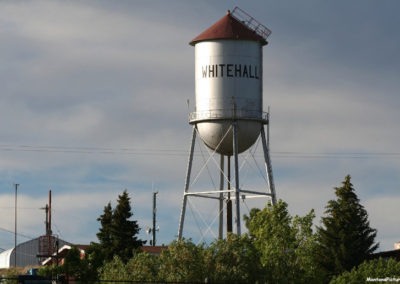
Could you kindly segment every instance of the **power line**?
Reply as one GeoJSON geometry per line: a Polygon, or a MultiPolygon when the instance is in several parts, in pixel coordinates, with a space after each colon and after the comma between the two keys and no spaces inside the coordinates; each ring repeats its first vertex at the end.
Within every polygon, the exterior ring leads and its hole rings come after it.
{"type": "MultiPolygon", "coordinates": [[[[74,154],[83,154],[94,155],[98,154],[125,155],[146,155],[169,156],[187,156],[189,151],[177,149],[143,148],[128,148],[94,147],[79,147],[57,146],[45,146],[23,145],[18,145],[0,144],[0,151],[11,152],[28,152],[51,153],[74,154]]],[[[285,158],[308,159],[324,159],[328,158],[339,159],[355,159],[386,158],[384,157],[400,159],[400,152],[324,152],[290,151],[272,151],[271,154],[274,158],[285,158]]],[[[196,151],[195,155],[201,155],[200,151],[196,151]]]]}
{"type": "MultiPolygon", "coordinates": [[[[18,205],[18,210],[38,210],[38,208],[36,207],[19,207],[18,205]]],[[[12,206],[0,206],[0,210],[14,209],[16,207],[12,206]]]]}
{"type": "MultiPolygon", "coordinates": [[[[36,238],[29,236],[28,236],[24,234],[18,233],[17,234],[17,235],[31,240],[36,238]]],[[[0,230],[5,232],[10,233],[14,235],[15,233],[16,232],[0,227],[0,230]]]]}

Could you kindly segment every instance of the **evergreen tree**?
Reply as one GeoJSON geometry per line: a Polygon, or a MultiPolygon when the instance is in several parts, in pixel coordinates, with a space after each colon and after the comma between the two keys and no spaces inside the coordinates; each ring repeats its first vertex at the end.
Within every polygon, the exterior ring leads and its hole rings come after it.
{"type": "Polygon", "coordinates": [[[136,220],[129,220],[133,215],[131,211],[130,199],[126,190],[124,190],[123,194],[118,196],[118,203],[113,213],[112,218],[112,225],[111,229],[112,235],[112,247],[115,254],[119,255],[122,260],[126,263],[133,255],[133,251],[143,245],[146,241],[139,240],[136,235],[139,233],[140,229],[136,220]]]}
{"type": "Polygon", "coordinates": [[[360,202],[350,181],[350,175],[346,175],[341,187],[335,188],[336,200],[330,200],[325,208],[325,212],[326,216],[322,218],[322,227],[317,227],[318,240],[317,259],[320,264],[324,269],[327,276],[327,280],[333,276],[338,275],[345,271],[350,271],[353,267],[358,265],[363,262],[366,258],[378,248],[378,244],[375,243],[376,230],[371,228],[368,219],[368,214],[360,202]]]}
{"type": "Polygon", "coordinates": [[[104,208],[104,212],[97,220],[100,222],[101,226],[97,235],[100,244],[92,243],[93,250],[97,256],[95,258],[97,262],[98,256],[103,256],[106,261],[112,261],[115,255],[119,256],[120,259],[126,263],[133,255],[133,251],[141,246],[146,242],[136,238],[140,230],[136,220],[130,220],[133,215],[131,211],[130,199],[126,190],[118,197],[117,205],[113,211],[110,201],[104,208]]]}
{"type": "Polygon", "coordinates": [[[104,213],[96,220],[100,222],[101,226],[98,233],[96,234],[99,241],[100,241],[100,245],[102,253],[106,259],[111,260],[113,257],[113,252],[112,247],[113,241],[112,237],[113,231],[112,227],[113,217],[113,212],[110,201],[104,208],[104,213]]]}

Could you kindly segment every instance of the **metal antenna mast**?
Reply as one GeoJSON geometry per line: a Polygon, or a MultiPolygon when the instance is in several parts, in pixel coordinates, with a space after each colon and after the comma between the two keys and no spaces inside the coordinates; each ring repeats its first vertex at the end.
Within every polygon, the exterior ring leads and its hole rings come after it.
{"type": "Polygon", "coordinates": [[[156,213],[157,209],[156,204],[156,195],[158,194],[158,190],[157,192],[153,192],[153,220],[152,237],[152,246],[155,246],[156,244],[156,213]]]}
{"type": "Polygon", "coordinates": [[[15,250],[14,267],[17,267],[17,234],[17,191],[19,184],[14,184],[15,186],[15,231],[14,238],[15,250]]]}

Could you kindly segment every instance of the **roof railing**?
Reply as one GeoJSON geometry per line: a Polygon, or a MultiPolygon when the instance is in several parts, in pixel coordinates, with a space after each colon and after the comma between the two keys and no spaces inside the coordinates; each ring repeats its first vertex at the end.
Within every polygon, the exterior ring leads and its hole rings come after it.
{"type": "Polygon", "coordinates": [[[231,13],[232,16],[236,19],[241,22],[245,25],[251,30],[255,32],[260,36],[266,40],[270,36],[271,32],[271,30],[270,30],[244,11],[238,7],[236,6],[232,12],[231,13]]]}

